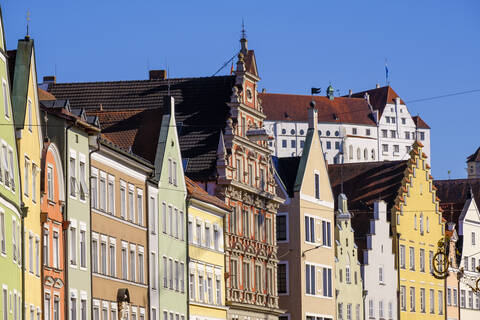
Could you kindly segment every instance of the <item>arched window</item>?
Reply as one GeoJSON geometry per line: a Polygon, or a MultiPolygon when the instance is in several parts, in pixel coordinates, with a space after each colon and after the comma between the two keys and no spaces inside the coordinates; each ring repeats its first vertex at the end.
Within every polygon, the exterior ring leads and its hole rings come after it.
{"type": "Polygon", "coordinates": [[[364,160],[368,160],[368,151],[365,147],[364,152],[364,160]]]}
{"type": "Polygon", "coordinates": [[[420,233],[423,234],[424,232],[423,217],[423,212],[422,214],[421,212],[419,221],[420,225],[420,233]]]}
{"type": "Polygon", "coordinates": [[[374,160],[376,159],[375,152],[375,151],[373,148],[371,151],[371,159],[374,160]]]}
{"type": "Polygon", "coordinates": [[[415,213],[414,218],[414,229],[417,230],[417,216],[415,213]]]}
{"type": "Polygon", "coordinates": [[[361,158],[361,152],[360,148],[357,148],[357,160],[360,160],[361,158]]]}
{"type": "Polygon", "coordinates": [[[426,231],[428,234],[429,230],[429,218],[427,215],[426,220],[426,231]]]}
{"type": "Polygon", "coordinates": [[[349,159],[352,160],[353,160],[354,154],[353,147],[354,146],[350,145],[348,151],[349,155],[349,159]]]}

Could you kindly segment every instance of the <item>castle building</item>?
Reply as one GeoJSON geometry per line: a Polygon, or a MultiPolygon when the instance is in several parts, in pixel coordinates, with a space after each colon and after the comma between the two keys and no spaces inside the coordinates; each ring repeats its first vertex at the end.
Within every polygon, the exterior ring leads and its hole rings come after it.
{"type": "Polygon", "coordinates": [[[326,159],[329,164],[393,160],[403,160],[408,159],[411,147],[417,136],[424,146],[424,151],[429,157],[430,153],[430,127],[418,116],[412,116],[405,103],[390,86],[381,87],[341,97],[335,97],[333,87],[328,86],[326,96],[315,96],[268,93],[264,92],[259,94],[264,112],[267,116],[265,127],[274,139],[268,143],[275,156],[279,157],[300,156],[303,149],[308,126],[306,105],[313,99],[318,107],[319,133],[326,159]]]}

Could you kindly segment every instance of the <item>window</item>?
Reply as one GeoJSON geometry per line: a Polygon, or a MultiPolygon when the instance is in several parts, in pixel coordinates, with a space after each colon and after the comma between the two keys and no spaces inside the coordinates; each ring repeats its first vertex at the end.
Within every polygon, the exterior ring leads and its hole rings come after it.
{"type": "Polygon", "coordinates": [[[305,144],[305,140],[300,140],[300,148],[302,148],[303,149],[305,144]]]}
{"type": "Polygon", "coordinates": [[[96,175],[92,174],[90,182],[91,188],[91,207],[94,208],[98,208],[97,191],[97,185],[98,179],[96,175]]]}
{"type": "Polygon", "coordinates": [[[168,231],[169,235],[173,236],[173,223],[174,225],[173,216],[173,208],[170,204],[168,207],[168,231]]]}
{"type": "Polygon", "coordinates": [[[388,153],[388,144],[382,144],[382,152],[386,153],[387,151],[388,153]]]}
{"type": "Polygon", "coordinates": [[[45,293],[44,300],[44,318],[45,320],[49,320],[51,318],[50,314],[51,306],[51,297],[49,293],[45,293]]]}
{"type": "Polygon", "coordinates": [[[10,117],[9,113],[9,109],[8,98],[6,84],[5,82],[2,83],[3,87],[3,91],[4,103],[4,107],[5,117],[9,118],[10,117]]]}
{"type": "Polygon", "coordinates": [[[410,311],[415,311],[415,289],[414,287],[410,287],[410,311]]]}
{"type": "Polygon", "coordinates": [[[330,247],[331,245],[331,222],[322,220],[322,237],[323,243],[322,241],[323,246],[327,246],[330,247]]]}
{"type": "Polygon", "coordinates": [[[143,225],[143,194],[141,190],[137,189],[137,207],[136,207],[138,223],[139,225],[143,225]]]}
{"type": "Polygon", "coordinates": [[[404,245],[400,245],[400,268],[405,269],[406,266],[405,261],[405,247],[404,245]]]}
{"type": "Polygon", "coordinates": [[[413,247],[409,247],[409,266],[410,270],[415,270],[415,254],[414,249],[413,247]]]}
{"type": "Polygon", "coordinates": [[[245,262],[243,264],[243,275],[242,273],[243,281],[243,289],[245,290],[249,290],[250,288],[250,264],[245,262]]]}
{"type": "Polygon", "coordinates": [[[277,214],[276,220],[277,234],[276,233],[277,239],[277,241],[286,241],[287,239],[287,215],[285,214],[277,214]]]}
{"type": "Polygon", "coordinates": [[[45,228],[44,227],[43,236],[43,263],[46,267],[47,266],[49,265],[49,229],[45,228]]]}
{"type": "Polygon", "coordinates": [[[365,132],[366,136],[370,136],[371,134],[371,130],[370,129],[366,129],[366,134],[365,132]]]}
{"type": "Polygon", "coordinates": [[[368,303],[368,314],[369,318],[374,318],[375,316],[374,305],[374,301],[370,299],[368,303]]]}
{"type": "Polygon", "coordinates": [[[132,186],[129,186],[128,197],[128,213],[129,221],[134,222],[135,222],[135,216],[134,195],[134,191],[132,186]]]}
{"type": "Polygon", "coordinates": [[[77,308],[76,303],[77,300],[75,296],[72,296],[70,300],[70,310],[71,320],[76,320],[76,312],[77,308]]]}
{"type": "Polygon", "coordinates": [[[173,290],[173,260],[171,259],[169,259],[168,270],[169,268],[169,280],[168,278],[169,282],[169,288],[173,290]]]}
{"type": "Polygon", "coordinates": [[[207,295],[208,301],[208,303],[213,303],[213,282],[211,274],[208,274],[207,279],[207,289],[208,297],[207,295]]]}
{"type": "Polygon", "coordinates": [[[202,245],[202,229],[201,222],[198,220],[197,219],[196,226],[196,233],[197,243],[198,245],[202,245]]]}
{"type": "Polygon", "coordinates": [[[5,288],[3,288],[3,298],[2,296],[3,304],[3,320],[8,320],[8,307],[7,309],[8,303],[8,290],[5,288]]]}
{"type": "Polygon", "coordinates": [[[475,258],[471,258],[471,269],[472,271],[476,271],[476,260],[475,258]]]}
{"type": "Polygon", "coordinates": [[[81,320],[86,320],[87,318],[87,303],[86,299],[82,299],[81,302],[81,307],[80,305],[81,311],[80,309],[81,316],[81,320]]]}
{"type": "Polygon", "coordinates": [[[184,263],[182,262],[180,262],[179,278],[180,280],[180,291],[183,293],[185,291],[184,274],[185,270],[184,269],[184,263]]]}
{"type": "Polygon", "coordinates": [[[349,284],[351,283],[350,270],[350,266],[346,266],[345,273],[345,275],[346,283],[349,284]]]}
{"type": "Polygon", "coordinates": [[[391,138],[396,138],[396,131],[392,130],[390,132],[391,138]]]}
{"type": "Polygon", "coordinates": [[[30,162],[28,158],[26,157],[25,156],[24,171],[24,195],[28,197],[29,193],[29,168],[30,162]]]}
{"type": "Polygon", "coordinates": [[[466,306],[466,291],[464,290],[460,290],[460,306],[461,308],[465,308],[466,306]]]}
{"type": "Polygon", "coordinates": [[[352,320],[352,304],[347,304],[347,320],[352,320]]]}
{"type": "Polygon", "coordinates": [[[33,235],[31,234],[29,234],[28,250],[29,250],[29,270],[32,274],[33,272],[33,235]]]}
{"type": "Polygon", "coordinates": [[[140,251],[139,249],[138,258],[138,266],[139,280],[137,280],[141,283],[144,283],[144,258],[143,251],[140,251]]]}
{"type": "Polygon", "coordinates": [[[315,278],[315,266],[313,265],[306,264],[306,293],[309,294],[315,295],[315,283],[316,285],[315,278]]]}
{"type": "Polygon", "coordinates": [[[40,240],[38,237],[35,240],[35,252],[36,270],[36,275],[39,276],[40,276],[40,240]]]}
{"type": "Polygon", "coordinates": [[[93,239],[92,240],[92,257],[91,255],[92,263],[92,272],[97,273],[99,269],[98,268],[98,240],[99,239],[95,238],[93,239]]]}
{"type": "Polygon", "coordinates": [[[468,304],[468,308],[471,308],[469,309],[473,308],[473,291],[469,291],[468,294],[469,294],[468,297],[469,295],[468,304]]]}
{"type": "Polygon", "coordinates": [[[151,252],[150,255],[150,279],[149,281],[151,282],[152,289],[156,290],[157,288],[157,280],[158,268],[156,256],[155,252],[151,252]]]}
{"type": "Polygon", "coordinates": [[[393,146],[394,148],[394,153],[398,153],[399,151],[399,145],[395,145],[393,146]]]}
{"type": "Polygon", "coordinates": [[[121,257],[122,263],[122,277],[124,280],[128,280],[128,264],[127,259],[128,261],[127,254],[127,249],[126,245],[122,245],[121,257]]]}
{"type": "Polygon", "coordinates": [[[330,149],[329,150],[331,149],[331,143],[332,142],[328,141],[326,143],[326,149],[330,149]]]}
{"type": "Polygon", "coordinates": [[[59,255],[60,257],[59,248],[59,236],[58,232],[54,232],[53,235],[53,267],[57,269],[59,268],[59,255]]]}
{"type": "Polygon", "coordinates": [[[338,303],[338,318],[339,320],[343,320],[343,303],[338,303]]]}
{"type": "Polygon", "coordinates": [[[323,284],[323,296],[328,297],[332,297],[332,269],[328,268],[322,268],[323,284]]]}
{"type": "MultiPolygon", "coordinates": [[[[452,305],[452,292],[451,288],[448,288],[447,291],[447,305],[450,306],[452,305]]],[[[432,289],[430,292],[431,294],[432,289]]],[[[431,295],[432,297],[432,294],[431,295]]]]}
{"type": "Polygon", "coordinates": [[[126,219],[126,186],[125,184],[121,182],[120,191],[120,211],[121,217],[122,219],[126,219]]]}
{"type": "Polygon", "coordinates": [[[421,272],[425,272],[425,251],[424,249],[420,249],[420,270],[421,272]]]}
{"type": "Polygon", "coordinates": [[[175,261],[174,264],[175,268],[174,277],[175,290],[178,291],[179,289],[179,265],[178,261],[175,261]]]}
{"type": "MultiPolygon", "coordinates": [[[[439,290],[438,293],[438,312],[439,314],[443,314],[443,291],[439,290]]],[[[473,294],[471,291],[470,292],[473,294]]]]}
{"type": "Polygon", "coordinates": [[[108,213],[113,214],[114,214],[115,210],[115,196],[114,181],[114,177],[109,176],[107,189],[108,205],[108,213]]]}
{"type": "Polygon", "coordinates": [[[424,313],[426,312],[425,309],[425,290],[426,289],[422,288],[420,290],[420,312],[424,313]]]}
{"type": "Polygon", "coordinates": [[[238,265],[237,261],[232,259],[231,261],[230,259],[230,264],[231,284],[232,288],[238,288],[238,280],[239,282],[238,273],[238,265]]]}
{"type": "Polygon", "coordinates": [[[278,292],[279,294],[283,294],[287,293],[287,264],[285,263],[278,263],[277,276],[277,284],[278,292]]]}
{"type": "Polygon", "coordinates": [[[406,131],[408,132],[405,132],[405,139],[408,139],[409,141],[410,137],[410,132],[406,131]]]}
{"type": "Polygon", "coordinates": [[[103,211],[106,211],[106,177],[101,174],[99,187],[100,205],[99,209],[103,211]]]}
{"type": "Polygon", "coordinates": [[[110,267],[110,276],[115,277],[116,277],[116,250],[115,245],[114,243],[110,243],[109,247],[109,251],[110,261],[109,259],[110,267]]]}
{"type": "Polygon", "coordinates": [[[305,216],[305,239],[307,242],[311,242],[314,243],[315,241],[315,227],[314,218],[312,217],[305,216]]]}
{"type": "Polygon", "coordinates": [[[423,140],[421,141],[425,140],[425,133],[420,131],[419,133],[420,135],[420,140],[423,140]]]}
{"type": "Polygon", "coordinates": [[[79,188],[80,194],[80,198],[81,200],[85,200],[86,199],[86,195],[88,192],[87,186],[86,183],[86,168],[85,163],[84,161],[80,161],[79,164],[79,174],[80,190],[79,188]]]}
{"type": "Polygon", "coordinates": [[[384,318],[384,309],[383,302],[381,299],[379,302],[379,318],[384,318]]]}
{"type": "Polygon", "coordinates": [[[219,235],[219,229],[217,225],[215,225],[214,228],[214,233],[213,231],[214,239],[214,249],[218,251],[219,249],[220,236],[219,235]]]}
{"type": "Polygon", "coordinates": [[[429,251],[429,272],[432,273],[433,271],[433,265],[432,263],[434,254],[433,251],[429,251]]]}
{"type": "Polygon", "coordinates": [[[296,140],[291,140],[291,148],[296,148],[296,140]]]}
{"type": "Polygon", "coordinates": [[[315,190],[315,197],[316,199],[320,199],[320,191],[319,189],[320,187],[319,174],[317,173],[314,174],[315,190]]]}
{"type": "Polygon", "coordinates": [[[471,243],[474,247],[476,243],[475,235],[475,232],[472,232],[471,235],[471,243]]]}
{"type": "Polygon", "coordinates": [[[107,273],[107,247],[106,242],[102,241],[100,247],[101,265],[101,273],[104,275],[108,274],[107,273]]]}
{"type": "Polygon", "coordinates": [[[454,288],[452,291],[453,291],[453,306],[457,306],[458,302],[458,293],[457,289],[454,288]]]}
{"type": "Polygon", "coordinates": [[[384,270],[383,265],[380,265],[379,268],[379,281],[380,283],[384,283],[384,270]]]}
{"type": "Polygon", "coordinates": [[[130,247],[130,280],[134,282],[136,281],[136,257],[135,248],[130,247]]]}
{"type": "Polygon", "coordinates": [[[70,264],[75,265],[77,264],[76,259],[77,261],[77,243],[76,228],[74,227],[70,227],[70,264]]]}
{"type": "Polygon", "coordinates": [[[70,171],[69,169],[70,175],[70,195],[74,197],[76,196],[76,159],[72,157],[70,157],[70,171]]]}
{"type": "Polygon", "coordinates": [[[195,300],[195,275],[193,270],[190,270],[189,277],[189,283],[190,287],[189,292],[190,296],[190,300],[193,301],[195,300]]]}
{"type": "Polygon", "coordinates": [[[340,150],[340,143],[341,142],[337,141],[335,143],[335,148],[336,150],[340,150]]]}
{"type": "Polygon", "coordinates": [[[386,130],[381,130],[382,134],[382,138],[387,138],[388,136],[388,131],[386,130]]]}
{"type": "Polygon", "coordinates": [[[198,276],[199,298],[199,300],[203,302],[204,300],[204,295],[205,291],[204,286],[204,276],[200,274],[198,276]]]}
{"type": "Polygon", "coordinates": [[[80,266],[84,268],[86,267],[86,232],[85,230],[81,230],[80,233],[80,266]]]}
{"type": "Polygon", "coordinates": [[[431,289],[429,290],[430,296],[430,313],[433,314],[435,313],[435,293],[433,289],[431,289]]]}
{"type": "Polygon", "coordinates": [[[268,267],[267,268],[267,293],[272,294],[274,292],[273,283],[273,269],[268,267]]]}
{"type": "Polygon", "coordinates": [[[58,296],[54,296],[53,314],[54,317],[53,320],[59,320],[59,311],[60,313],[59,304],[59,298],[58,296]]]}
{"type": "Polygon", "coordinates": [[[386,122],[389,123],[390,123],[390,117],[387,116],[386,118],[386,122]]]}
{"type": "Polygon", "coordinates": [[[222,287],[221,283],[220,276],[216,276],[216,282],[215,286],[216,290],[216,304],[218,305],[222,305],[222,292],[221,287],[222,287]]]}
{"type": "Polygon", "coordinates": [[[177,162],[175,161],[173,161],[173,183],[176,187],[177,185],[177,162]]]}

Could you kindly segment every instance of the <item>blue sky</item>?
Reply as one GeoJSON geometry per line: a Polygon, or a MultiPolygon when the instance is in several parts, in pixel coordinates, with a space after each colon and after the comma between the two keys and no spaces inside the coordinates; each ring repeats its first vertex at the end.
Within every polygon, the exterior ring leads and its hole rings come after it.
{"type": "MultiPolygon", "coordinates": [[[[238,50],[242,17],[245,21],[250,48],[255,50],[261,79],[260,87],[272,92],[306,94],[312,86],[326,88],[330,81],[343,95],[350,89],[357,91],[373,88],[376,83],[385,84],[384,61],[388,59],[391,85],[405,101],[471,90],[480,89],[480,1],[465,1],[375,1],[206,1],[47,0],[1,0],[8,48],[14,49],[17,40],[25,35],[27,9],[31,12],[30,32],[36,43],[38,78],[56,73],[58,82],[139,79],[145,79],[149,69],[160,69],[168,67],[170,77],[210,76],[238,50]]],[[[432,128],[432,169],[435,179],[448,178],[448,169],[452,178],[466,177],[465,158],[479,147],[480,91],[474,93],[408,104],[408,108],[413,115],[419,114],[432,128]]]]}

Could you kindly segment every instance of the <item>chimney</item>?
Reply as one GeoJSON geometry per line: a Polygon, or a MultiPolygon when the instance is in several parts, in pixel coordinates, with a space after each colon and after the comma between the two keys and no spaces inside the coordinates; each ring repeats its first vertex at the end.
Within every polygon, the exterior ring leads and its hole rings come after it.
{"type": "Polygon", "coordinates": [[[380,88],[380,84],[378,82],[376,85],[376,88],[380,88]]]}
{"type": "Polygon", "coordinates": [[[56,76],[44,76],[43,78],[43,82],[48,84],[51,83],[55,84],[56,82],[56,76]]]}
{"type": "Polygon", "coordinates": [[[149,73],[149,80],[163,80],[167,79],[167,75],[166,70],[150,70],[149,73]]]}
{"type": "Polygon", "coordinates": [[[308,128],[311,129],[317,130],[318,122],[318,114],[316,109],[315,108],[315,101],[312,100],[310,103],[310,106],[308,110],[308,128]]]}
{"type": "Polygon", "coordinates": [[[351,97],[353,93],[352,89],[349,89],[349,93],[348,96],[351,97]]]}

